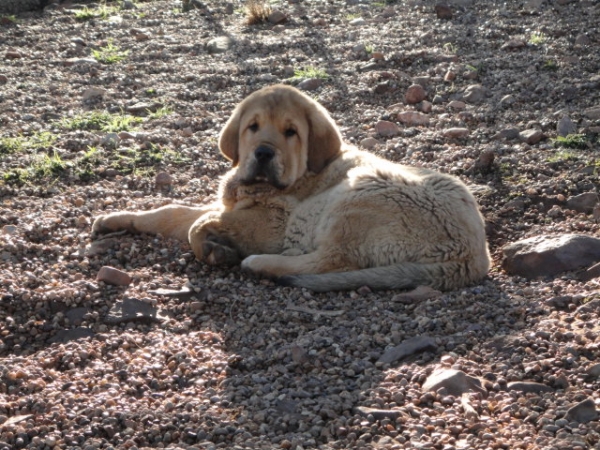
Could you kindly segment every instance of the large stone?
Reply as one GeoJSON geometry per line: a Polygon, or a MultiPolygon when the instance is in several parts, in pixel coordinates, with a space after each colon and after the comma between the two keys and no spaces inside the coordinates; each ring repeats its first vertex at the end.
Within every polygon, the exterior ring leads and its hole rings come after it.
{"type": "Polygon", "coordinates": [[[379,358],[379,362],[390,364],[417,353],[427,351],[434,351],[438,348],[434,339],[428,336],[415,336],[390,349],[386,350],[383,355],[379,358]]]}
{"type": "Polygon", "coordinates": [[[519,275],[529,279],[541,276],[553,276],[559,273],[584,267],[600,261],[600,239],[585,235],[569,234],[561,235],[548,235],[529,238],[508,245],[503,248],[504,258],[502,265],[503,269],[510,274],[519,275]]]}
{"type": "Polygon", "coordinates": [[[423,113],[412,111],[406,111],[398,113],[397,118],[400,122],[410,125],[428,125],[430,120],[429,116],[423,113]]]}
{"type": "Polygon", "coordinates": [[[485,395],[487,392],[482,388],[480,379],[468,375],[462,371],[453,369],[444,369],[435,370],[425,381],[422,387],[423,391],[439,391],[443,388],[443,395],[452,395],[458,397],[465,393],[472,392],[477,392],[485,395]]]}
{"type": "Polygon", "coordinates": [[[557,122],[557,134],[564,137],[565,136],[576,133],[577,129],[577,125],[571,120],[569,116],[565,115],[557,122]]]}
{"type": "Polygon", "coordinates": [[[485,98],[486,94],[486,90],[483,86],[479,85],[472,85],[467,87],[465,91],[463,96],[463,100],[471,104],[477,104],[482,103],[485,98]]]}
{"type": "Polygon", "coordinates": [[[565,419],[571,422],[587,423],[598,418],[599,414],[595,407],[595,403],[593,399],[589,398],[571,407],[566,413],[565,419]]]}

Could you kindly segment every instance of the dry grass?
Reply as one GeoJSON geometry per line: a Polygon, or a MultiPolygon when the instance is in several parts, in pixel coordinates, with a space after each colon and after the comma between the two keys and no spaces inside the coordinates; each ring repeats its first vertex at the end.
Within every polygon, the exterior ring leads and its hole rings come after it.
{"type": "Polygon", "coordinates": [[[249,25],[254,25],[266,22],[268,18],[272,11],[268,1],[260,0],[248,0],[246,7],[246,20],[249,25]]]}

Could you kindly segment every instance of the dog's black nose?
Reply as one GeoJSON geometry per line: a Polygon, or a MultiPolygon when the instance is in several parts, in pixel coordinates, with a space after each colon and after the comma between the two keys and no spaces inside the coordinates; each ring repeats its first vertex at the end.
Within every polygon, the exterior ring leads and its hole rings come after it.
{"type": "Polygon", "coordinates": [[[267,146],[262,145],[255,149],[255,156],[256,160],[260,163],[265,163],[270,161],[275,156],[275,152],[272,148],[267,146]]]}

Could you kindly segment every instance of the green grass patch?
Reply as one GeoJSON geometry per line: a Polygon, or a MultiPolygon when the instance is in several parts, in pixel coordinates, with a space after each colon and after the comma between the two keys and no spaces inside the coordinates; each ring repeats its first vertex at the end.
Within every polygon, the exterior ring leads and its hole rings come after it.
{"type": "Polygon", "coordinates": [[[99,62],[106,64],[115,64],[127,58],[129,52],[128,50],[122,51],[120,48],[109,41],[106,46],[92,51],[93,57],[99,62]]]}
{"type": "Polygon", "coordinates": [[[559,147],[575,149],[586,149],[588,146],[588,137],[584,134],[570,134],[566,136],[559,136],[551,141],[555,147],[559,147]]]}
{"type": "Polygon", "coordinates": [[[93,112],[69,118],[62,119],[59,123],[64,128],[72,130],[80,130],[95,131],[110,132],[131,131],[135,129],[137,124],[142,122],[141,118],[126,114],[111,114],[105,111],[93,111],[93,112]]]}
{"type": "Polygon", "coordinates": [[[568,161],[575,161],[579,159],[579,155],[575,152],[570,150],[562,150],[557,152],[546,160],[550,163],[558,163],[568,161]]]}
{"type": "Polygon", "coordinates": [[[121,10],[120,6],[108,5],[105,3],[103,3],[98,6],[92,8],[85,6],[81,9],[75,12],[75,19],[79,21],[87,21],[95,19],[107,20],[111,16],[116,14],[121,10]]]}
{"type": "Polygon", "coordinates": [[[155,111],[152,111],[148,110],[148,118],[151,119],[158,119],[169,115],[173,113],[173,109],[170,106],[166,105],[159,108],[155,111]]]}
{"type": "Polygon", "coordinates": [[[539,31],[535,32],[532,32],[529,39],[528,43],[532,45],[542,45],[547,40],[547,36],[543,32],[539,31]]]}
{"type": "Polygon", "coordinates": [[[36,133],[30,136],[8,137],[0,138],[0,154],[19,153],[17,152],[42,149],[51,147],[57,141],[57,136],[49,132],[39,132],[41,133],[36,133]]]}
{"type": "Polygon", "coordinates": [[[315,78],[326,79],[330,77],[325,70],[312,67],[307,68],[299,69],[295,69],[293,78],[291,79],[296,80],[311,79],[315,78]]]}

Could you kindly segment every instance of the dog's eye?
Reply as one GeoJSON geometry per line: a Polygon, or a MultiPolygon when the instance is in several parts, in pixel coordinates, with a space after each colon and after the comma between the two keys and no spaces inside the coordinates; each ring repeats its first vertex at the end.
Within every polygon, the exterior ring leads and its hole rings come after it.
{"type": "Polygon", "coordinates": [[[248,129],[253,132],[259,131],[258,130],[259,127],[257,123],[252,123],[254,124],[249,125],[248,129]]]}
{"type": "Polygon", "coordinates": [[[284,134],[285,134],[285,136],[289,138],[290,137],[295,136],[297,133],[295,129],[290,128],[286,130],[284,134]]]}

